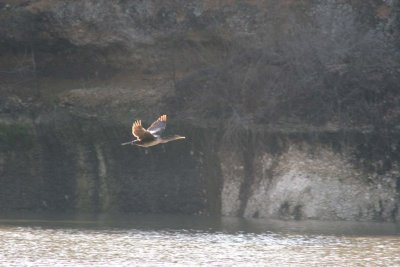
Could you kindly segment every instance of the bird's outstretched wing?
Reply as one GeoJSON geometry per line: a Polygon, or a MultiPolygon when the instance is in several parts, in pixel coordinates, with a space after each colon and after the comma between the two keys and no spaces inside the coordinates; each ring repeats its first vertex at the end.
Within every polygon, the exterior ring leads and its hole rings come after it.
{"type": "Polygon", "coordinates": [[[137,139],[141,140],[151,137],[149,138],[153,137],[152,134],[145,130],[142,126],[141,120],[138,120],[134,122],[132,126],[132,133],[137,139]]]}
{"type": "Polygon", "coordinates": [[[154,122],[153,122],[147,130],[149,132],[154,135],[159,135],[164,131],[166,127],[167,115],[162,115],[154,122]]]}

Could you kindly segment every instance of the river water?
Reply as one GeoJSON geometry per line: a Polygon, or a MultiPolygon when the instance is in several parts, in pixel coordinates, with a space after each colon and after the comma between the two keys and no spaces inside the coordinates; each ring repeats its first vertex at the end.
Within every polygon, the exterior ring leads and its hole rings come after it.
{"type": "Polygon", "coordinates": [[[72,216],[11,216],[0,218],[0,266],[400,266],[400,225],[385,223],[325,222],[309,221],[291,222],[259,219],[249,220],[233,218],[217,218],[196,216],[148,215],[134,215],[72,216]]]}

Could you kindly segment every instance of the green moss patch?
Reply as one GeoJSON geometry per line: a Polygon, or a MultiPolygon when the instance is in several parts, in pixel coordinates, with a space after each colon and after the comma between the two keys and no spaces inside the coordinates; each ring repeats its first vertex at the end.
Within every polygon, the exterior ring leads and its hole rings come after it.
{"type": "Polygon", "coordinates": [[[34,136],[32,127],[30,125],[20,124],[0,124],[0,149],[5,150],[24,150],[31,149],[34,145],[34,136]]]}

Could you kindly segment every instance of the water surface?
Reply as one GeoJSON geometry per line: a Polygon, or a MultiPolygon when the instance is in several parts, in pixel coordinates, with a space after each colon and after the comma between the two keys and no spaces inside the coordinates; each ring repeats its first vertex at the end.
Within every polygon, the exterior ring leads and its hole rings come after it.
{"type": "Polygon", "coordinates": [[[258,219],[249,220],[230,218],[214,218],[195,216],[173,216],[169,215],[149,216],[77,216],[41,216],[7,217],[0,220],[0,265],[13,266],[193,266],[375,266],[400,266],[400,225],[384,223],[316,222],[317,221],[291,222],[258,219]]]}

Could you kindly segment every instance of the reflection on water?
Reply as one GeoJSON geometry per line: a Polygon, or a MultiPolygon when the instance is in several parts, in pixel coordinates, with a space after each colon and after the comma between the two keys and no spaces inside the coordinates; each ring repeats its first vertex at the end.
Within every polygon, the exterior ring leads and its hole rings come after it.
{"type": "Polygon", "coordinates": [[[213,218],[185,216],[139,216],[84,218],[50,218],[44,219],[31,218],[17,219],[0,219],[0,265],[15,266],[143,266],[197,266],[201,265],[212,266],[390,266],[400,265],[400,230],[398,225],[390,224],[307,222],[291,222],[256,220],[248,220],[229,218],[213,218]]]}

